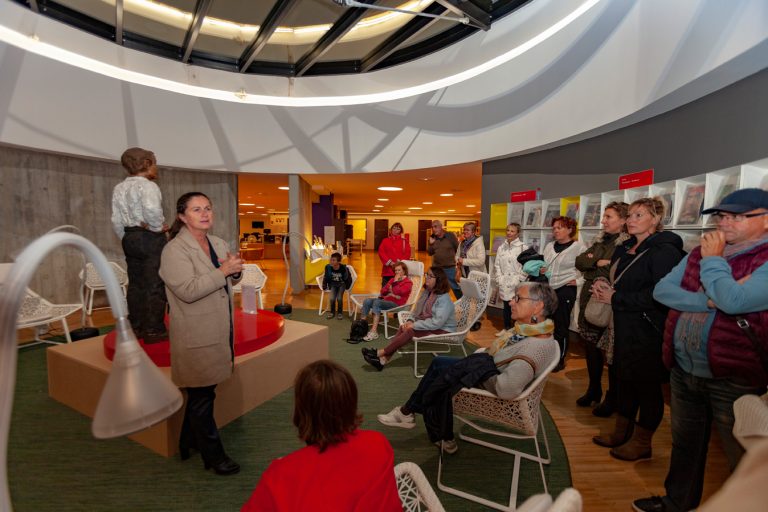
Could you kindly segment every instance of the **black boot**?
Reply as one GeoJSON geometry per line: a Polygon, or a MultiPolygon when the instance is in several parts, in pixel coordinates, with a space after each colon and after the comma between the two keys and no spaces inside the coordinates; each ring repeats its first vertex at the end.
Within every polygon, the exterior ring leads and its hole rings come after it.
{"type": "Polygon", "coordinates": [[[592,412],[596,417],[609,417],[616,411],[616,379],[615,370],[613,365],[608,365],[609,387],[602,402],[595,407],[592,412]]]}
{"type": "Polygon", "coordinates": [[[602,389],[601,382],[603,363],[603,352],[590,342],[584,340],[585,354],[589,379],[588,391],[582,396],[576,400],[577,405],[581,407],[588,407],[595,403],[599,403],[602,396],[602,389]]]}

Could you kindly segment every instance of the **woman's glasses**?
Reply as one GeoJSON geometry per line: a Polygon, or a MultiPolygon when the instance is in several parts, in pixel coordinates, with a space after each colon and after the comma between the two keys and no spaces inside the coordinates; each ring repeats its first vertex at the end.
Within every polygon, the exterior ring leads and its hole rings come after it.
{"type": "Polygon", "coordinates": [[[528,300],[535,301],[538,299],[535,299],[527,297],[522,297],[519,295],[515,295],[512,300],[517,303],[519,303],[520,300],[528,300]]]}
{"type": "Polygon", "coordinates": [[[431,273],[429,273],[425,274],[425,277],[428,278],[433,278],[437,277],[435,275],[431,273]]]}

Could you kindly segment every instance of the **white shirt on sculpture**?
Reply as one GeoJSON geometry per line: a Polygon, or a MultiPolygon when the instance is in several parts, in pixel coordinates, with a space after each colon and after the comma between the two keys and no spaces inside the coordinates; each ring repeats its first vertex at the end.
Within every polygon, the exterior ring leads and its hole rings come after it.
{"type": "Polygon", "coordinates": [[[114,187],[112,201],[112,222],[114,231],[121,240],[124,235],[125,227],[141,226],[146,223],[148,229],[155,232],[162,232],[165,221],[162,208],[162,199],[161,192],[156,183],[140,176],[130,176],[114,187]]]}

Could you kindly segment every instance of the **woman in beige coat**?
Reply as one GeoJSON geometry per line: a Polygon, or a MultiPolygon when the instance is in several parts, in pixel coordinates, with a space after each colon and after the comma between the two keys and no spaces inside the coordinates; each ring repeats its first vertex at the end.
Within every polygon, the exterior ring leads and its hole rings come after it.
{"type": "Polygon", "coordinates": [[[200,192],[191,192],[181,196],[177,202],[177,217],[170,232],[171,240],[163,250],[159,274],[165,282],[170,312],[170,333],[172,378],[175,384],[187,391],[187,402],[179,444],[181,460],[189,459],[191,447],[200,451],[206,469],[212,468],[217,474],[226,475],[237,473],[241,467],[225,454],[213,414],[216,384],[228,379],[232,372],[234,356],[232,303],[231,288],[233,279],[238,279],[243,266],[240,257],[229,254],[227,243],[217,237],[208,235],[214,216],[209,198],[200,192]]]}

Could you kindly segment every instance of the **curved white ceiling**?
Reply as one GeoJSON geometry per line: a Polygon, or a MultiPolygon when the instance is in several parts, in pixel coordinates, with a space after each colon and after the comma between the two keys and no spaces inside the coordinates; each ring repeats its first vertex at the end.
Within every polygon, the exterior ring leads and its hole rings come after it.
{"type": "Polygon", "coordinates": [[[6,43],[0,43],[0,142],[86,156],[115,159],[126,146],[141,145],[155,150],[161,163],[180,167],[252,172],[350,172],[412,169],[487,159],[525,151],[635,121],[675,107],[734,82],[768,66],[768,3],[761,0],[702,1],[628,0],[601,0],[593,8],[581,1],[537,0],[493,25],[492,29],[418,61],[364,75],[298,78],[256,77],[191,67],[123,48],[34,14],[10,2],[0,3],[0,27],[70,51],[132,71],[213,89],[298,98],[345,96],[389,92],[443,79],[497,58],[544,32],[583,4],[585,12],[527,51],[479,75],[450,86],[401,99],[361,105],[316,107],[266,106],[191,96],[123,81],[68,65],[6,43]]]}

